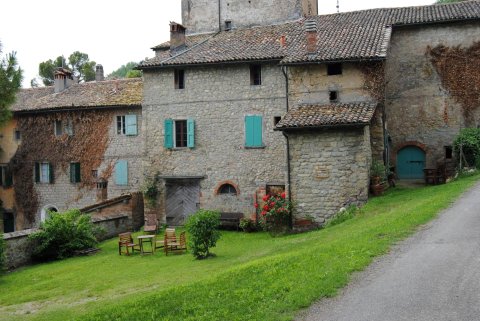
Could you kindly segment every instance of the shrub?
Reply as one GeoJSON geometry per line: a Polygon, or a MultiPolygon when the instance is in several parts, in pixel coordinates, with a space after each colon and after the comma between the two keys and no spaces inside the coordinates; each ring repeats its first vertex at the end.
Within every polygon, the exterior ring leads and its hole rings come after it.
{"type": "MultiPolygon", "coordinates": [[[[287,199],[285,192],[278,195],[267,195],[263,197],[264,204],[261,211],[262,223],[265,229],[273,235],[286,233],[290,227],[291,223],[293,206],[292,202],[287,199]]],[[[258,204],[255,204],[255,208],[259,206],[258,204]]]]}
{"type": "Polygon", "coordinates": [[[5,267],[6,260],[5,255],[5,242],[3,238],[3,233],[0,232],[0,275],[2,275],[4,271],[5,267]]]}
{"type": "Polygon", "coordinates": [[[95,235],[102,230],[94,226],[89,215],[82,214],[79,210],[75,209],[60,213],[51,212],[49,217],[46,221],[42,223],[40,231],[34,233],[29,237],[38,243],[33,254],[35,259],[43,261],[46,260],[61,259],[75,255],[76,251],[92,248],[98,243],[95,235]]]}
{"type": "Polygon", "coordinates": [[[217,241],[220,237],[220,233],[218,230],[220,223],[220,213],[216,211],[200,210],[188,218],[185,226],[189,234],[189,242],[194,256],[198,259],[203,259],[212,255],[210,252],[210,248],[215,247],[217,241]]]}
{"type": "Polygon", "coordinates": [[[253,232],[257,231],[257,226],[256,222],[251,219],[247,218],[244,218],[240,219],[239,227],[245,232],[253,232]]]}
{"type": "Polygon", "coordinates": [[[337,225],[355,217],[359,208],[353,204],[346,209],[344,209],[339,212],[325,224],[325,227],[329,227],[337,225]]]}
{"type": "Polygon", "coordinates": [[[476,166],[478,169],[480,166],[480,129],[476,128],[465,128],[460,131],[459,135],[455,138],[454,142],[454,146],[456,153],[460,153],[461,148],[469,167],[470,166],[476,166]]]}

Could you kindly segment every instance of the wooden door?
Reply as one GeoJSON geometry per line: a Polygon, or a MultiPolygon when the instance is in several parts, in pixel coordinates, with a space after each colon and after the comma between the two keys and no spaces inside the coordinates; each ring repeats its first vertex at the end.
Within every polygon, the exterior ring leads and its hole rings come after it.
{"type": "Polygon", "coordinates": [[[196,212],[199,208],[199,203],[200,187],[198,181],[179,181],[166,184],[167,191],[166,212],[167,224],[175,226],[178,225],[183,225],[186,218],[196,212]]]}
{"type": "Polygon", "coordinates": [[[425,167],[425,152],[419,148],[415,146],[407,146],[399,151],[397,155],[397,174],[399,179],[423,179],[424,175],[423,170],[425,167]]]}

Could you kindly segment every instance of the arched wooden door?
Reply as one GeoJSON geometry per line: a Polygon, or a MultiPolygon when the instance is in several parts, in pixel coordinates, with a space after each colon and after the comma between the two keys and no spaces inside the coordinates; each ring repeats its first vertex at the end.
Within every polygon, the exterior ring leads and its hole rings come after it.
{"type": "Polygon", "coordinates": [[[399,179],[423,179],[424,177],[423,169],[425,168],[425,152],[421,149],[415,146],[407,146],[398,151],[397,157],[397,175],[399,179]]]}

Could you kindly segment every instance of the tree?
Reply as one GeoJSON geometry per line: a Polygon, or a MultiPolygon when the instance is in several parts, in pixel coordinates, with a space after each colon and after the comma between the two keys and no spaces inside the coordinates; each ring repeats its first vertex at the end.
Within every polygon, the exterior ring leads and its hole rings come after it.
{"type": "MultiPolygon", "coordinates": [[[[22,78],[22,70],[18,66],[15,52],[12,52],[5,57],[0,59],[0,127],[6,123],[10,119],[11,115],[9,108],[9,106],[15,102],[17,92],[21,86],[22,78]]],[[[0,44],[0,54],[2,53],[1,42],[0,44]]]]}
{"type": "Polygon", "coordinates": [[[42,81],[45,86],[50,86],[54,84],[54,75],[55,69],[59,67],[63,67],[71,70],[74,76],[78,82],[86,82],[90,81],[95,80],[95,69],[96,61],[90,61],[88,54],[78,51],[74,51],[68,58],[68,64],[64,56],[59,56],[54,60],[50,59],[39,64],[39,74],[42,81]]]}
{"type": "Polygon", "coordinates": [[[139,64],[135,62],[128,62],[127,64],[123,65],[108,75],[108,78],[112,79],[113,78],[134,78],[141,77],[143,73],[139,70],[134,70],[133,68],[137,66],[139,64]]]}

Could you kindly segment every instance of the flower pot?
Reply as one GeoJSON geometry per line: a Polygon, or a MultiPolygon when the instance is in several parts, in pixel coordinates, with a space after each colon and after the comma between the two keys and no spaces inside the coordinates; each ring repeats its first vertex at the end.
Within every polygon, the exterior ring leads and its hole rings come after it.
{"type": "Polygon", "coordinates": [[[371,185],[371,191],[374,196],[378,196],[383,194],[384,188],[383,184],[379,184],[381,183],[375,185],[371,185]]]}

